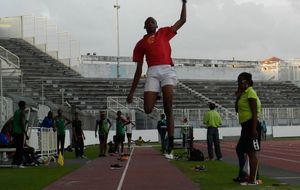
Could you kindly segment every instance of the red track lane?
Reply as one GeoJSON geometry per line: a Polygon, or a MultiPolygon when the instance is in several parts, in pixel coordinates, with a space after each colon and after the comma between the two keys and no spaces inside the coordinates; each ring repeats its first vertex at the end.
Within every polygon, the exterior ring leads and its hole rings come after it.
{"type": "MultiPolygon", "coordinates": [[[[98,189],[105,190],[113,190],[117,189],[119,181],[121,177],[123,169],[119,170],[111,170],[109,165],[117,163],[117,157],[106,157],[104,158],[100,158],[89,162],[77,170],[67,175],[55,182],[49,185],[48,187],[44,188],[44,190],[94,190],[98,189]]],[[[124,166],[123,162],[121,165],[124,166]]]]}
{"type": "MultiPolygon", "coordinates": [[[[262,144],[262,149],[259,153],[258,156],[260,164],[266,165],[286,170],[300,173],[300,153],[299,149],[300,145],[300,141],[298,140],[291,140],[287,141],[283,140],[284,141],[263,141],[262,144]]],[[[221,142],[221,149],[224,156],[235,157],[236,157],[235,148],[237,142],[221,142]]],[[[197,143],[197,146],[201,147],[201,149],[206,149],[206,143],[197,143]]]]}
{"type": "Polygon", "coordinates": [[[123,190],[170,190],[168,189],[177,190],[199,190],[199,187],[184,175],[157,151],[150,147],[140,147],[135,149],[129,161],[121,162],[117,161],[118,156],[110,156],[90,161],[79,169],[67,175],[46,187],[44,190],[99,190],[97,189],[106,190],[116,190],[119,188],[123,190]],[[123,166],[121,170],[111,170],[109,165],[118,163],[123,166]],[[127,164],[128,162],[128,168],[125,174],[127,164]],[[122,176],[126,176],[123,179],[122,176]]]}
{"type": "Polygon", "coordinates": [[[127,172],[122,190],[170,190],[198,190],[199,188],[189,179],[185,176],[175,167],[169,163],[170,162],[161,156],[157,151],[152,148],[136,148],[130,162],[128,172],[127,172]]]}

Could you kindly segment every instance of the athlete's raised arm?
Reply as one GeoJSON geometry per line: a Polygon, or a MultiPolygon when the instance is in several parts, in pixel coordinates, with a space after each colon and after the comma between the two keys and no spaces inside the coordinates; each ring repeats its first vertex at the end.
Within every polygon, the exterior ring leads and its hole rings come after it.
{"type": "Polygon", "coordinates": [[[127,103],[132,103],[133,99],[133,96],[138,84],[142,74],[142,69],[143,63],[141,62],[142,63],[137,63],[136,71],[134,77],[130,91],[127,97],[127,103]]]}
{"type": "Polygon", "coordinates": [[[180,17],[181,18],[177,21],[175,23],[172,27],[172,30],[175,32],[183,26],[186,21],[186,6],[187,0],[182,0],[182,7],[180,17]]]}

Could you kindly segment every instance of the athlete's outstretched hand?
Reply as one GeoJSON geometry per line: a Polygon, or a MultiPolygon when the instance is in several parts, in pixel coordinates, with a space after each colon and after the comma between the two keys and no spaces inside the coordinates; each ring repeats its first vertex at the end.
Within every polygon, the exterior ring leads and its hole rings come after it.
{"type": "Polygon", "coordinates": [[[182,0],[183,3],[187,3],[187,0],[182,0]]]}

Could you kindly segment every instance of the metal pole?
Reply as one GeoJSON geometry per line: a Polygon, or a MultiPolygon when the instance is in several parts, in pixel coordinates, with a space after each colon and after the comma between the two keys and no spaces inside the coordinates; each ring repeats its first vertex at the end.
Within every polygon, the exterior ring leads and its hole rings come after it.
{"type": "Polygon", "coordinates": [[[120,41],[119,32],[119,13],[120,5],[118,4],[118,0],[116,0],[116,5],[114,5],[114,8],[116,8],[117,18],[117,78],[120,78],[120,59],[119,61],[120,57],[120,44],[119,39],[120,41]]]}

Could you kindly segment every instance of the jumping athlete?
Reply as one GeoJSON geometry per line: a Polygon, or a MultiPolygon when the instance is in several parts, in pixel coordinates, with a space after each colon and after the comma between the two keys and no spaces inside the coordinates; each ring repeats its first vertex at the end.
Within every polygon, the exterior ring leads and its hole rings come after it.
{"type": "Polygon", "coordinates": [[[182,6],[180,18],[173,26],[161,28],[157,30],[158,27],[157,22],[153,17],[148,17],[143,25],[147,33],[136,45],[133,54],[133,61],[137,63],[137,65],[134,77],[130,91],[127,97],[127,102],[132,103],[134,93],[141,76],[144,56],[146,56],[147,65],[148,65],[147,75],[144,92],[144,110],[147,114],[151,113],[157,99],[159,92],[162,91],[163,99],[164,111],[166,115],[168,136],[169,140],[168,153],[165,157],[172,159],[173,157],[172,151],[174,139],[174,117],[172,111],[173,90],[177,83],[177,75],[171,57],[171,47],[169,41],[176,35],[178,30],[183,26],[186,21],[186,0],[182,0],[182,6]]]}

